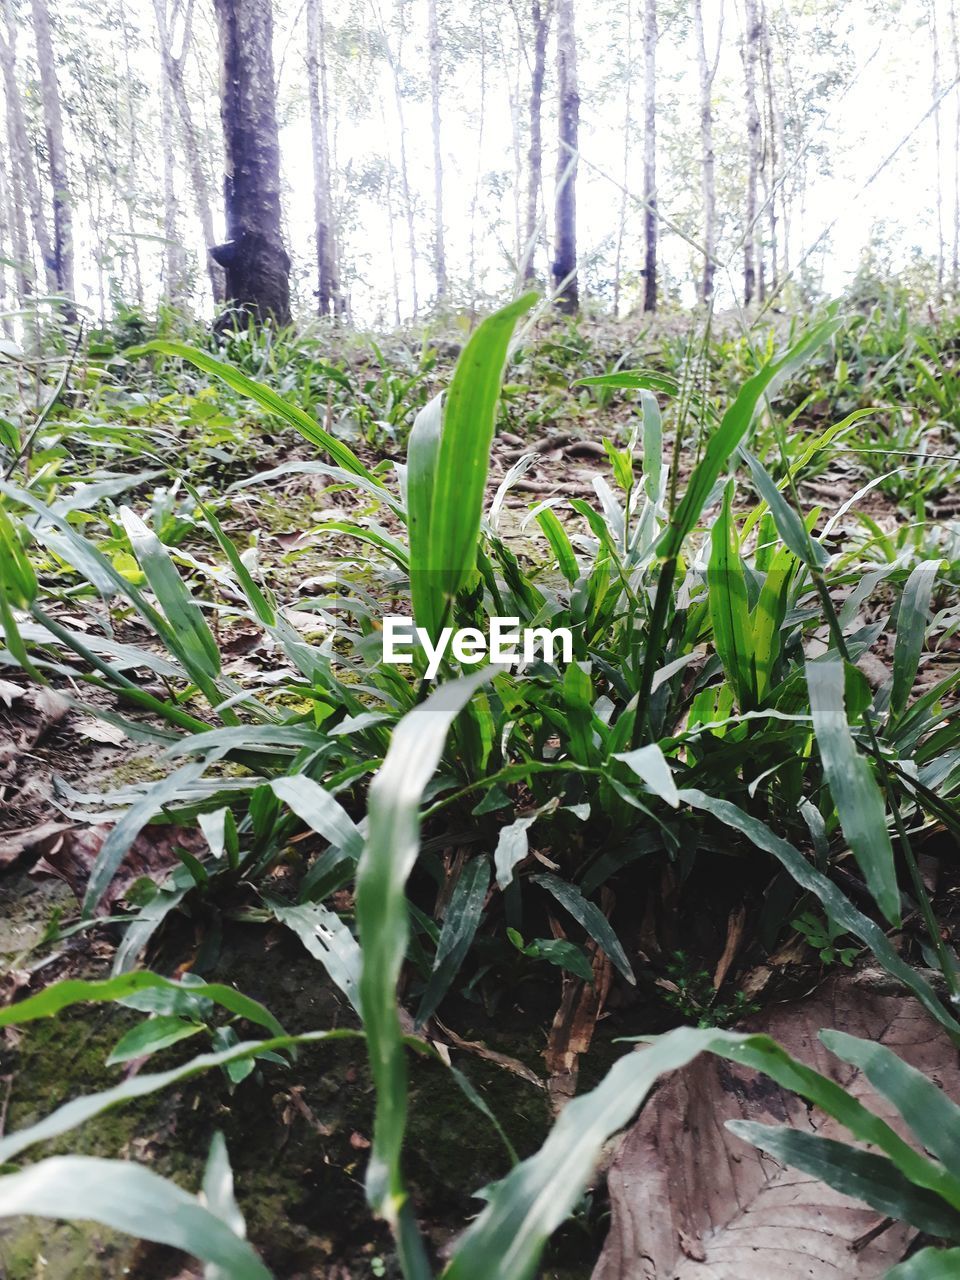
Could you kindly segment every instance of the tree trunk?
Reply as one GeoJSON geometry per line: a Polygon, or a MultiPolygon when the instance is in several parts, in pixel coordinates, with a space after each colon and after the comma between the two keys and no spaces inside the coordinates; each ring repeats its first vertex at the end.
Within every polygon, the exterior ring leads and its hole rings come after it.
{"type": "Polygon", "coordinates": [[[282,243],[279,150],[272,44],[273,28],[271,0],[214,0],[219,35],[221,114],[225,147],[224,198],[228,241],[210,250],[214,258],[225,270],[227,301],[260,321],[270,318],[279,326],[290,323],[289,258],[282,243]]]}
{"type": "Polygon", "coordinates": [[[748,153],[747,182],[745,197],[743,246],[744,252],[744,304],[749,305],[755,296],[757,280],[756,230],[761,139],[761,127],[756,88],[758,55],[761,31],[758,0],[744,0],[745,28],[741,55],[743,60],[748,153]]]}
{"type": "MultiPolygon", "coordinates": [[[[136,211],[138,182],[137,145],[138,130],[133,103],[133,96],[129,91],[126,95],[127,135],[127,164],[122,201],[125,208],[133,267],[134,286],[138,310],[143,314],[145,307],[145,299],[140,257],[140,243],[136,223],[136,211]]],[[[120,21],[123,45],[125,82],[129,85],[133,84],[126,6],[120,2],[120,21]]]]}
{"type": "Polygon", "coordinates": [[[540,0],[532,0],[531,11],[534,30],[534,55],[531,75],[527,196],[525,241],[522,276],[525,281],[532,281],[535,276],[535,254],[537,242],[540,238],[538,219],[542,181],[542,100],[546,69],[546,51],[552,8],[552,0],[542,7],[540,0]]]}
{"type": "Polygon", "coordinates": [[[173,139],[173,107],[169,82],[161,68],[161,140],[163,160],[164,256],[164,285],[163,296],[167,305],[175,307],[183,303],[185,288],[184,253],[181,241],[180,208],[176,193],[176,169],[173,139]]]}
{"type": "Polygon", "coordinates": [[[32,18],[36,45],[52,197],[53,225],[53,262],[58,292],[68,299],[63,312],[70,321],[75,320],[72,218],[68,169],[64,140],[62,113],[47,0],[32,0],[32,18]]]}
{"type": "MultiPolygon", "coordinates": [[[[13,257],[16,257],[15,211],[12,207],[7,176],[11,171],[7,164],[7,159],[0,145],[0,246],[13,245],[13,257]]],[[[8,300],[7,283],[7,261],[0,261],[0,313],[2,313],[2,325],[4,336],[11,340],[14,336],[13,318],[10,314],[12,307],[8,300]]]]}
{"type": "Polygon", "coordinates": [[[703,21],[702,0],[694,0],[693,10],[697,45],[700,99],[700,128],[703,202],[704,206],[704,262],[700,293],[703,303],[709,303],[714,295],[716,240],[716,192],[713,126],[712,91],[718,65],[722,35],[723,13],[722,0],[719,13],[716,55],[712,61],[708,58],[703,21]]]}
{"type": "Polygon", "coordinates": [[[326,96],[321,81],[321,66],[324,62],[325,22],[321,0],[307,0],[307,68],[313,164],[315,238],[318,270],[318,313],[324,317],[339,314],[339,286],[334,242],[330,177],[329,141],[326,114],[326,96]]]}
{"type": "MultiPolygon", "coordinates": [[[[36,243],[42,260],[47,291],[54,294],[58,288],[52,246],[44,212],[41,192],[28,136],[22,104],[22,96],[16,77],[16,20],[9,0],[2,0],[6,31],[5,38],[0,34],[0,56],[4,85],[11,166],[19,191],[14,187],[13,198],[19,209],[25,195],[36,243]]],[[[22,258],[21,286],[31,282],[27,292],[31,292],[34,272],[32,258],[24,224],[22,246],[17,252],[22,258]]],[[[21,213],[18,218],[23,226],[21,213]]]]}
{"type": "Polygon", "coordinates": [[[643,37],[644,45],[644,147],[643,184],[645,243],[644,290],[643,312],[656,312],[658,291],[657,268],[657,229],[656,144],[656,48],[658,36],[656,0],[645,0],[643,37]]]}
{"type": "Polygon", "coordinates": [[[197,213],[208,254],[205,264],[210,283],[214,304],[222,303],[224,299],[224,276],[222,270],[208,253],[215,241],[210,188],[203,163],[199,140],[190,109],[184,81],[183,68],[190,42],[192,10],[192,0],[188,0],[180,54],[175,56],[173,50],[173,32],[168,22],[165,8],[166,0],[153,0],[163,68],[181,124],[185,157],[197,213]]]}
{"type": "Polygon", "coordinates": [[[943,158],[941,120],[939,99],[941,91],[940,59],[940,43],[936,0],[930,0],[929,10],[932,47],[932,95],[934,103],[933,115],[935,140],[936,186],[935,202],[938,249],[937,258],[937,287],[938,299],[942,299],[945,270],[945,245],[943,219],[943,158]]]}
{"type": "Polygon", "coordinates": [[[448,288],[445,255],[443,211],[443,188],[440,109],[441,49],[436,0],[428,0],[428,35],[434,182],[434,265],[436,284],[436,302],[441,305],[446,297],[448,288]]]}
{"type": "Polygon", "coordinates": [[[620,313],[622,258],[627,219],[628,186],[630,174],[630,157],[633,126],[632,113],[633,53],[633,0],[626,0],[626,47],[625,54],[627,70],[624,99],[622,183],[615,255],[613,307],[614,316],[618,317],[620,313]]]}
{"type": "Polygon", "coordinates": [[[779,161],[777,141],[778,137],[777,124],[778,109],[769,22],[764,8],[762,18],[761,53],[766,111],[766,136],[763,151],[765,166],[764,191],[769,229],[770,290],[774,293],[779,289],[779,239],[776,192],[777,170],[779,161]]]}
{"type": "MultiPolygon", "coordinates": [[[[953,142],[954,164],[953,216],[951,268],[951,287],[955,295],[960,285],[960,94],[955,93],[954,133],[953,142]]],[[[954,77],[960,77],[960,45],[955,0],[950,0],[949,17],[951,51],[954,77]]]]}
{"type": "Polygon", "coordinates": [[[558,0],[557,62],[559,134],[555,200],[555,253],[553,265],[553,279],[557,302],[561,310],[571,314],[579,309],[579,297],[577,270],[576,215],[576,180],[580,102],[577,80],[576,40],[574,23],[573,0],[558,0]]]}

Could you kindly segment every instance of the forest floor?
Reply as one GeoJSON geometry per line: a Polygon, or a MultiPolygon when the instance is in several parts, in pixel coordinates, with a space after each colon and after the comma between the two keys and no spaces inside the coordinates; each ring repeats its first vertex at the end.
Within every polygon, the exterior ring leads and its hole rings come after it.
{"type": "MultiPolygon", "coordinates": [[[[423,1232],[438,1258],[479,1208],[473,1193],[509,1169],[500,1138],[481,1112],[470,1110],[443,1060],[453,1060],[500,1122],[522,1159],[538,1149],[565,1097],[595,1084],[622,1050],[617,1039],[657,1034],[680,1023],[765,1025],[772,1011],[865,964],[865,951],[842,932],[823,945],[793,922],[802,907],[762,852],[752,847],[733,856],[635,856],[592,890],[638,974],[629,983],[589,937],[583,944],[595,984],[480,935],[470,960],[420,1034],[442,1059],[410,1054],[410,1116],[405,1168],[423,1232]]],[[[199,598],[206,600],[224,677],[264,698],[297,680],[288,655],[237,600],[228,563],[181,481],[191,481],[305,643],[323,638],[321,601],[348,584],[376,596],[368,545],[349,534],[357,499],[341,477],[313,470],[318,450],[263,410],[203,373],[104,354],[79,363],[62,398],[12,472],[49,506],[75,493],[72,527],[99,546],[118,572],[149,588],[124,537],[116,506],[125,502],[149,520],[199,598]]],[[[104,839],[145,785],[168,774],[158,715],[117,703],[114,686],[83,685],[75,659],[49,671],[49,685],[30,679],[8,648],[0,657],[0,975],[7,1005],[65,978],[108,978],[130,921],[174,872],[205,858],[208,845],[189,802],[166,805],[168,821],[143,822],[90,922],[78,913],[104,839]]],[[[362,1182],[372,1140],[374,1092],[361,1040],[301,1047],[294,1062],[257,1061],[248,1077],[206,1072],[114,1109],[44,1144],[45,1156],[66,1152],[134,1159],[193,1188],[214,1132],[224,1133],[249,1237],[277,1277],[347,1280],[400,1274],[388,1229],[369,1215],[362,1182]]],[[[827,547],[855,580],[876,571],[876,589],[861,601],[858,626],[884,622],[858,663],[870,689],[882,688],[894,667],[898,627],[886,624],[893,596],[914,564],[939,559],[942,585],[910,696],[915,701],[960,671],[960,371],[946,336],[927,391],[910,362],[927,358],[875,312],[847,343],[800,380],[778,407],[799,447],[857,408],[884,405],[883,431],[855,424],[797,475],[799,498],[819,528],[835,517],[827,547]]],[[[639,409],[627,392],[573,385],[578,378],[641,367],[682,380],[703,358],[696,328],[677,318],[653,329],[630,320],[543,329],[508,374],[486,488],[490,502],[515,464],[530,459],[507,493],[497,535],[523,563],[544,559],[544,542],[530,509],[552,501],[571,530],[577,501],[596,504],[598,475],[614,490],[617,475],[602,438],[626,444],[639,409]]],[[[206,881],[150,935],[140,961],[159,974],[228,983],[265,1006],[285,1029],[360,1027],[353,1008],[296,934],[263,904],[292,898],[329,843],[301,821],[251,882],[236,880],[213,892],[206,881]]],[[[325,337],[281,348],[229,342],[221,357],[300,404],[371,467],[402,461],[413,417],[450,378],[458,344],[398,337],[373,350],[358,338],[325,337]]],[[[139,1024],[142,1011],[108,1002],[2,1030],[0,1136],[26,1128],[64,1102],[223,1046],[205,1023],[178,1043],[107,1066],[115,1042],[139,1024]]],[[[94,1226],[17,1218],[0,1228],[0,1270],[5,1277],[181,1277],[203,1274],[181,1254],[94,1226]]],[[[603,1175],[611,1145],[589,1190],[548,1248],[542,1280],[589,1277],[611,1225],[603,1175]]],[[[95,643],[102,637],[103,602],[52,541],[37,569],[49,616],[95,643]]],[[[110,641],[130,648],[126,658],[100,651],[160,700],[174,692],[163,645],[131,606],[115,607],[110,641]],[[154,655],[153,671],[138,665],[131,652],[154,655]]],[[[935,820],[919,831],[918,852],[945,935],[952,936],[959,894],[955,835],[935,820]]],[[[732,329],[707,349],[708,386],[698,383],[702,403],[729,403],[751,367],[752,350],[732,329]]],[[[457,829],[442,813],[423,826],[441,870],[484,845],[490,834],[465,812],[457,829]]],[[[410,888],[420,920],[415,946],[432,948],[448,888],[425,876],[410,888]]],[[[528,905],[523,938],[582,938],[545,900],[528,905]]],[[[44,395],[9,369],[6,416],[27,428],[44,395]]],[[[902,955],[929,965],[918,914],[912,909],[894,939],[902,955]]],[[[574,838],[586,863],[620,847],[594,822],[574,838]]],[[[678,449],[674,483],[682,494],[702,452],[699,436],[678,449]]],[[[870,900],[848,858],[839,858],[835,876],[862,907],[870,900]]],[[[530,843],[532,870],[558,868],[548,836],[530,843]]],[[[326,899],[343,918],[353,918],[353,887],[345,884],[326,899]]],[[[415,963],[400,984],[412,1009],[423,988],[415,963]]],[[[175,704],[214,724],[195,688],[175,704]]],[[[35,656],[44,637],[24,612],[19,630],[35,656]]],[[[733,511],[748,514],[757,496],[747,483],[738,488],[733,511]]],[[[397,538],[403,525],[387,510],[375,529],[397,538]]],[[[675,424],[666,413],[663,457],[672,459],[675,424]]],[[[221,761],[222,778],[242,780],[243,762],[221,761]]],[[[540,802],[522,789],[512,798],[522,814],[540,802]]],[[[346,807],[359,818],[363,799],[344,791],[346,807]]],[[[825,627],[811,623],[806,641],[821,642],[825,627]]]]}

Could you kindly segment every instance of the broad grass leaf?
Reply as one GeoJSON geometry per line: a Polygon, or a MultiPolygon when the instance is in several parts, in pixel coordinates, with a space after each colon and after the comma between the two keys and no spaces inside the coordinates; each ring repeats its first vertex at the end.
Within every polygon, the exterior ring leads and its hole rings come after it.
{"type": "Polygon", "coordinates": [[[856,908],[837,886],[810,863],[796,847],[775,834],[762,822],[728,801],[707,795],[699,789],[680,789],[680,801],[711,814],[733,829],[737,830],[758,847],[773,855],[801,888],[810,893],[822,903],[831,918],[866,945],[883,968],[913,993],[930,1015],[960,1043],[960,1024],[941,1002],[932,987],[917,969],[902,959],[881,928],[856,908]]]}
{"type": "Polygon", "coordinates": [[[937,1237],[960,1238],[960,1214],[932,1192],[915,1186],[886,1158],[839,1141],[796,1129],[765,1125],[748,1121],[731,1121],[728,1126],[734,1134],[792,1167],[799,1169],[843,1194],[865,1202],[880,1213],[898,1220],[905,1220],[920,1230],[937,1237]]]}
{"type": "Polygon", "coordinates": [[[0,1179],[0,1213],[4,1216],[28,1215],[71,1221],[94,1221],[118,1231],[181,1250],[218,1267],[233,1280],[270,1280],[271,1275],[251,1247],[222,1220],[174,1183],[133,1162],[81,1156],[57,1156],[0,1179]]]}
{"type": "Polygon", "coordinates": [[[900,923],[900,903],[893,847],[887,828],[883,795],[868,762],[858,751],[847,722],[844,699],[844,664],[837,654],[829,654],[806,663],[806,678],[815,733],[824,771],[843,831],[874,898],[887,920],[896,925],[900,923]]]}
{"type": "Polygon", "coordinates": [[[475,567],[487,475],[501,382],[509,345],[517,320],[532,308],[538,295],[529,292],[484,320],[472,334],[459,359],[444,404],[442,429],[434,478],[429,535],[429,563],[443,597],[452,598],[466,582],[475,567]]]}
{"type": "Polygon", "coordinates": [[[157,339],[126,351],[127,358],[157,353],[185,360],[204,372],[219,379],[243,396],[252,400],[293,426],[309,441],[326,452],[346,471],[358,475],[375,484],[380,483],[348,447],[325,430],[300,408],[292,404],[267,387],[251,379],[233,367],[188,344],[168,339],[157,339]]]}

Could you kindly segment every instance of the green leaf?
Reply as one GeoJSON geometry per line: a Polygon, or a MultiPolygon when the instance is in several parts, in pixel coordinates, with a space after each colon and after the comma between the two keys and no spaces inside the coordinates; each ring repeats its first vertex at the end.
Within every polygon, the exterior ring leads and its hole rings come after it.
{"type": "Polygon", "coordinates": [[[893,662],[893,679],[890,700],[891,717],[899,718],[905,710],[916,676],[925,639],[929,607],[940,564],[940,560],[927,560],[917,565],[912,571],[904,587],[897,612],[896,638],[893,662]]]}
{"type": "Polygon", "coordinates": [[[240,1042],[218,1051],[201,1055],[180,1066],[162,1072],[131,1075],[117,1086],[89,1095],[81,1095],[64,1104],[30,1127],[0,1137],[0,1163],[7,1163],[36,1143],[60,1136],[117,1105],[148,1095],[205,1071],[256,1058],[276,1051],[328,1040],[356,1037],[358,1033],[346,1030],[278,1036],[265,1040],[240,1042]]]}
{"type": "Polygon", "coordinates": [[[734,402],[725,412],[718,428],[710,437],[704,455],[692,474],[685,494],[657,546],[657,551],[662,559],[675,559],[680,553],[684,540],[696,525],[708,497],[728,460],[747,432],[762,397],[771,394],[779,383],[799,366],[841,327],[842,319],[832,317],[813,328],[778,360],[764,366],[745,383],[734,402]]]}
{"type": "Polygon", "coordinates": [[[416,416],[407,444],[407,519],[410,554],[410,574],[413,611],[416,624],[426,630],[435,643],[442,626],[444,604],[440,581],[431,570],[431,529],[434,492],[440,449],[443,407],[443,395],[437,395],[416,416]]]}
{"type": "Polygon", "coordinates": [[[844,834],[880,910],[891,923],[900,925],[900,897],[897,885],[894,853],[887,827],[883,796],[866,759],[858,752],[847,722],[844,699],[844,663],[833,653],[806,663],[806,677],[815,732],[824,771],[844,834]]]}
{"type": "Polygon", "coordinates": [[[960,1108],[925,1074],[909,1065],[884,1045],[860,1039],[836,1030],[823,1030],[819,1036],[828,1049],[838,1057],[861,1070],[874,1088],[895,1106],[922,1146],[936,1156],[955,1179],[960,1179],[960,1108]]]}
{"type": "Polygon", "coordinates": [[[809,535],[802,518],[785,499],[770,475],[758,460],[746,449],[742,447],[741,452],[750,467],[758,492],[769,507],[780,536],[791,552],[803,563],[816,570],[823,569],[829,558],[821,545],[809,535]]]}
{"type": "Polygon", "coordinates": [[[863,1201],[882,1214],[908,1222],[919,1229],[935,1236],[960,1238],[960,1214],[932,1192],[915,1186],[888,1159],[835,1140],[801,1130],[765,1125],[749,1121],[727,1121],[727,1129],[788,1165],[798,1168],[842,1193],[863,1201]]]}
{"type": "Polygon", "coordinates": [[[484,320],[472,334],[459,359],[444,403],[443,424],[434,480],[429,535],[429,564],[437,579],[436,590],[451,599],[474,571],[498,397],[509,344],[517,320],[532,308],[538,295],[529,292],[484,320]]]}
{"type": "Polygon", "coordinates": [[[204,504],[195,488],[189,482],[184,481],[185,487],[196,502],[222,550],[227,558],[247,599],[259,620],[267,626],[273,626],[276,621],[276,616],[272,607],[255,581],[244,563],[235,545],[223,529],[213,510],[204,504]]]}
{"type": "Polygon", "coordinates": [[[583,927],[630,983],[635,985],[636,979],[623,947],[602,911],[593,903],[584,897],[576,886],[549,873],[532,875],[530,880],[548,890],[583,927]]]}
{"type": "Polygon", "coordinates": [[[581,575],[575,552],[565,529],[553,510],[547,507],[539,511],[536,516],[537,521],[545,535],[557,561],[559,569],[569,585],[574,586],[581,575]]]}
{"type": "Polygon", "coordinates": [[[184,1020],[178,1017],[161,1015],[142,1022],[125,1034],[118,1042],[106,1060],[107,1067],[149,1055],[205,1030],[201,1024],[184,1020]]]}
{"type": "Polygon", "coordinates": [[[444,918],[431,975],[420,1002],[416,1021],[420,1026],[432,1015],[449,988],[470,948],[479,925],[490,881],[490,870],[487,857],[474,857],[463,869],[454,888],[444,918]]]}
{"type": "Polygon", "coordinates": [[[960,1248],[952,1249],[943,1249],[928,1247],[921,1250],[906,1261],[898,1265],[886,1273],[885,1280],[955,1280],[960,1273],[960,1248]]]}
{"type": "Polygon", "coordinates": [[[92,1221],[139,1238],[176,1248],[218,1267],[233,1280],[270,1280],[270,1273],[251,1248],[229,1226],[174,1183],[133,1162],[80,1156],[61,1156],[45,1160],[22,1171],[0,1178],[0,1216],[28,1215],[67,1221],[92,1221]]]}
{"type": "Polygon", "coordinates": [[[801,888],[810,893],[821,902],[831,919],[868,946],[882,967],[912,992],[931,1015],[960,1044],[960,1024],[939,1000],[931,986],[914,967],[903,960],[880,927],[858,910],[834,883],[812,866],[798,849],[769,830],[767,826],[732,803],[707,795],[699,789],[680,789],[679,796],[681,801],[712,814],[731,828],[739,831],[758,847],[773,855],[801,888]]]}
{"type": "Polygon", "coordinates": [[[575,381],[572,386],[598,386],[627,389],[646,389],[672,395],[677,394],[679,387],[677,380],[670,376],[651,371],[636,369],[638,370],[623,370],[613,373],[582,378],[575,381]]]}
{"type": "Polygon", "coordinates": [[[166,339],[159,339],[128,349],[125,354],[130,359],[146,354],[158,353],[186,360],[202,371],[218,378],[240,394],[256,402],[294,427],[312,443],[329,454],[344,470],[361,476],[375,484],[381,484],[347,446],[323,429],[306,413],[267,387],[250,379],[234,368],[185,343],[166,339]]]}
{"type": "Polygon", "coordinates": [[[277,920],[295,932],[309,953],[321,962],[332,980],[359,1013],[358,987],[362,961],[360,949],[349,928],[336,913],[318,903],[311,903],[292,906],[265,897],[266,904],[277,920]]]}
{"type": "Polygon", "coordinates": [[[363,835],[338,801],[319,784],[302,774],[274,778],[269,785],[277,797],[284,803],[303,821],[332,845],[343,850],[345,855],[355,860],[359,857],[363,847],[363,835]]]}
{"type": "Polygon", "coordinates": [[[98,853],[90,874],[82,906],[83,918],[92,917],[134,840],[143,828],[180,792],[181,788],[201,777],[206,767],[205,763],[194,763],[182,767],[152,786],[137,802],[130,806],[110,830],[98,853]]]}
{"type": "Polygon", "coordinates": [[[706,573],[710,617],[713,625],[715,645],[727,676],[736,693],[740,710],[755,708],[757,698],[752,629],[745,576],[732,514],[733,481],[729,481],[725,489],[720,517],[713,524],[711,531],[711,552],[706,573]]]}
{"type": "Polygon", "coordinates": [[[262,1004],[225,984],[200,982],[181,984],[147,970],[94,981],[68,979],[54,983],[36,994],[0,1010],[0,1027],[19,1025],[45,1017],[54,1016],[64,1009],[80,1003],[93,1002],[97,1003],[124,1002],[142,992],[155,989],[185,995],[189,1002],[196,997],[208,998],[234,1014],[270,1030],[279,1037],[285,1034],[281,1024],[262,1004]]]}
{"type": "MultiPolygon", "coordinates": [[[[198,684],[203,680],[207,686],[203,691],[210,697],[208,689],[220,673],[220,655],[216,641],[200,610],[180,576],[166,548],[136,513],[126,506],[120,508],[121,519],[134,553],[176,639],[175,652],[198,684]]],[[[211,700],[216,704],[220,697],[214,687],[211,700]]]]}
{"type": "Polygon", "coordinates": [[[388,753],[369,790],[368,835],[357,873],[356,909],[362,956],[360,1001],[377,1097],[373,1147],[367,1173],[367,1194],[372,1207],[394,1227],[411,1275],[429,1275],[429,1268],[410,1213],[401,1168],[401,1151],[407,1116],[407,1073],[395,991],[405,957],[409,931],[405,884],[416,861],[419,844],[419,805],[424,791],[439,762],[450,726],[474,693],[494,673],[488,668],[467,678],[441,685],[421,704],[405,715],[395,728],[388,753]]]}
{"type": "Polygon", "coordinates": [[[443,1280],[532,1280],[546,1239],[572,1212],[588,1180],[594,1175],[597,1159],[606,1140],[627,1124],[661,1073],[685,1066],[700,1052],[722,1043],[739,1042],[744,1038],[731,1033],[681,1028],[661,1037],[641,1052],[628,1054],[618,1061],[594,1090],[568,1103],[540,1150],[491,1188],[488,1203],[457,1244],[443,1280]]]}
{"type": "Polygon", "coordinates": [[[679,804],[679,796],[669,764],[658,744],[651,743],[627,752],[615,754],[613,758],[626,764],[641,780],[649,791],[662,799],[672,807],[677,808],[679,804]]]}

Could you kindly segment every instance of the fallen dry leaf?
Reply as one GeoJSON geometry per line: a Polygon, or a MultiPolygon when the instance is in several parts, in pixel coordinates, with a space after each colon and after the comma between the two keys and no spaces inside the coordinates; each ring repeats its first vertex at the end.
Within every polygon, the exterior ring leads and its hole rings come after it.
{"type": "MultiPolygon", "coordinates": [[[[879,1280],[903,1255],[915,1232],[793,1169],[787,1169],[728,1132],[724,1121],[740,1118],[808,1127],[827,1137],[849,1138],[843,1128],[765,1077],[706,1054],[665,1080],[624,1138],[610,1168],[611,1230],[592,1280],[821,1280],[879,1280]]],[[[820,1028],[830,1027],[887,1044],[907,1061],[931,1076],[952,1097],[960,1099],[960,1075],[956,1049],[911,999],[841,976],[829,980],[812,996],[771,1010],[763,1020],[751,1019],[751,1029],[766,1030],[794,1056],[846,1086],[906,1137],[904,1126],[888,1103],[875,1095],[857,1071],[831,1056],[817,1038],[820,1028]]]]}
{"type": "MultiPolygon", "coordinates": [[[[143,877],[149,877],[159,882],[179,861],[175,849],[181,847],[192,853],[202,853],[207,844],[200,831],[169,825],[155,824],[146,826],[135,839],[100,904],[99,913],[107,913],[113,904],[120,900],[135,881],[143,877]]],[[[31,850],[37,857],[30,874],[56,876],[67,883],[78,899],[83,897],[93,864],[110,829],[109,825],[101,824],[52,832],[31,850]]]]}

